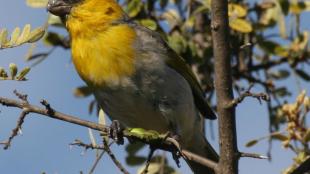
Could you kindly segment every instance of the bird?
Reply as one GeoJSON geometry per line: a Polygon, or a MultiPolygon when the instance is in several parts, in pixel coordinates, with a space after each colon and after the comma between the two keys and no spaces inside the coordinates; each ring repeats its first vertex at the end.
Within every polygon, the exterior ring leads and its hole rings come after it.
{"type": "MultiPolygon", "coordinates": [[[[72,60],[78,74],[92,90],[96,100],[105,113],[113,120],[118,120],[123,127],[140,128],[165,133],[170,132],[177,136],[181,147],[192,152],[215,162],[219,160],[219,156],[206,139],[203,132],[203,117],[216,120],[216,115],[213,111],[204,97],[204,93],[198,81],[188,65],[167,43],[160,34],[141,25],[130,19],[119,4],[114,0],[48,0],[47,10],[63,20],[70,36],[72,60]]],[[[194,174],[214,174],[212,169],[192,161],[186,160],[194,174]]]]}

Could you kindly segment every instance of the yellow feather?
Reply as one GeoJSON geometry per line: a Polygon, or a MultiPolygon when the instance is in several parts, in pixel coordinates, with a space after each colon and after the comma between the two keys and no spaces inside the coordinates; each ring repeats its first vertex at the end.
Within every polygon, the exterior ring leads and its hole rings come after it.
{"type": "Polygon", "coordinates": [[[134,73],[134,62],[135,52],[133,46],[136,35],[133,29],[127,25],[111,25],[112,22],[122,17],[123,13],[122,9],[112,0],[87,0],[72,9],[70,16],[68,16],[66,24],[72,39],[72,50],[73,62],[78,72],[83,79],[84,80],[91,85],[97,86],[101,86],[112,82],[116,83],[123,77],[128,76],[134,73]]]}

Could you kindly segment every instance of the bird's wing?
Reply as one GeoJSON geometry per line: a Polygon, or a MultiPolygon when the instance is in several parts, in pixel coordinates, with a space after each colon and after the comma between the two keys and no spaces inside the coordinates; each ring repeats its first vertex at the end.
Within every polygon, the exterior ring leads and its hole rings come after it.
{"type": "Polygon", "coordinates": [[[204,93],[199,83],[194,74],[190,68],[186,63],[183,58],[180,57],[175,51],[171,49],[161,36],[160,34],[147,28],[130,21],[126,21],[125,23],[133,27],[137,34],[139,41],[143,47],[150,51],[158,52],[160,54],[164,54],[169,56],[160,56],[165,58],[165,60],[168,66],[169,66],[183,76],[189,84],[192,90],[193,95],[195,103],[201,114],[207,118],[212,119],[217,119],[215,114],[204,97],[204,93]]]}

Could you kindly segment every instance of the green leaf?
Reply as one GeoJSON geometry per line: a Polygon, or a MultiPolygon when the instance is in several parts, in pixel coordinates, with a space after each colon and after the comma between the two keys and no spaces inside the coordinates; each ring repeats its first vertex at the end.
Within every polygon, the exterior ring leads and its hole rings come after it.
{"type": "Polygon", "coordinates": [[[131,0],[128,5],[127,10],[128,8],[128,14],[130,17],[134,17],[138,15],[142,9],[143,7],[143,2],[140,0],[131,0]]]}
{"type": "Polygon", "coordinates": [[[288,140],[288,137],[285,135],[279,132],[275,133],[273,133],[271,134],[271,138],[282,141],[284,141],[288,140]]]}
{"type": "Polygon", "coordinates": [[[288,88],[282,87],[278,88],[273,91],[274,94],[280,97],[290,96],[292,94],[286,89],[288,88]]]}
{"type": "Polygon", "coordinates": [[[295,69],[296,74],[304,80],[306,81],[310,81],[310,75],[308,74],[304,71],[299,69],[295,69]]]}
{"type": "Polygon", "coordinates": [[[31,68],[29,67],[24,68],[21,72],[20,70],[20,73],[16,76],[16,80],[24,80],[26,75],[30,72],[31,68]]]}
{"type": "Polygon", "coordinates": [[[140,23],[144,26],[152,30],[156,30],[157,28],[157,24],[154,20],[148,19],[144,19],[140,20],[140,23]]]}
{"type": "Polygon", "coordinates": [[[259,142],[256,138],[255,140],[252,140],[246,143],[245,146],[247,147],[251,147],[255,145],[259,142]]]}
{"type": "Polygon", "coordinates": [[[8,75],[4,68],[2,67],[0,67],[0,77],[3,78],[7,78],[8,76],[8,75]]]}
{"type": "Polygon", "coordinates": [[[290,72],[288,71],[283,69],[275,72],[270,73],[270,76],[273,78],[278,80],[287,78],[288,76],[289,78],[290,72]]]}
{"type": "Polygon", "coordinates": [[[39,40],[44,36],[46,27],[39,27],[30,32],[28,39],[27,37],[27,42],[30,43],[31,43],[35,42],[39,40]]]}
{"type": "Polygon", "coordinates": [[[30,24],[26,24],[23,29],[22,33],[21,34],[18,38],[16,42],[16,45],[19,45],[24,43],[28,41],[27,40],[29,37],[31,30],[31,26],[30,24]]]}
{"type": "Polygon", "coordinates": [[[229,23],[230,28],[234,29],[235,30],[242,33],[248,33],[253,31],[253,30],[252,26],[250,22],[244,19],[236,18],[234,19],[230,18],[229,23]]]}
{"type": "Polygon", "coordinates": [[[16,64],[12,63],[10,63],[9,66],[10,74],[12,79],[15,79],[15,77],[17,73],[18,69],[16,64]]]}
{"type": "Polygon", "coordinates": [[[231,17],[231,16],[241,18],[245,17],[247,14],[247,9],[244,7],[238,4],[233,3],[229,3],[228,8],[228,16],[231,17]]]}
{"type": "Polygon", "coordinates": [[[15,45],[20,34],[21,30],[19,27],[16,27],[13,31],[11,35],[11,39],[9,45],[15,45]]]}
{"type": "Polygon", "coordinates": [[[8,34],[8,33],[7,29],[2,29],[0,33],[0,47],[2,47],[7,43],[8,39],[7,40],[8,34]]]}

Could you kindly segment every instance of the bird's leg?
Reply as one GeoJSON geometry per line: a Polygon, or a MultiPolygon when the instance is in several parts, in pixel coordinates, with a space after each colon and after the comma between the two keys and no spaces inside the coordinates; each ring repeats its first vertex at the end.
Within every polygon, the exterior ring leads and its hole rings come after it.
{"type": "Polygon", "coordinates": [[[119,121],[117,120],[113,120],[109,130],[109,137],[113,139],[116,143],[120,145],[124,144],[124,140],[123,129],[122,129],[119,121]]]}
{"type": "Polygon", "coordinates": [[[174,145],[172,149],[171,148],[171,153],[174,160],[179,168],[180,168],[180,160],[179,160],[183,155],[181,153],[181,148],[179,144],[180,139],[180,135],[170,132],[169,133],[169,137],[173,139],[174,141],[175,139],[175,143],[172,144],[174,145]]]}

